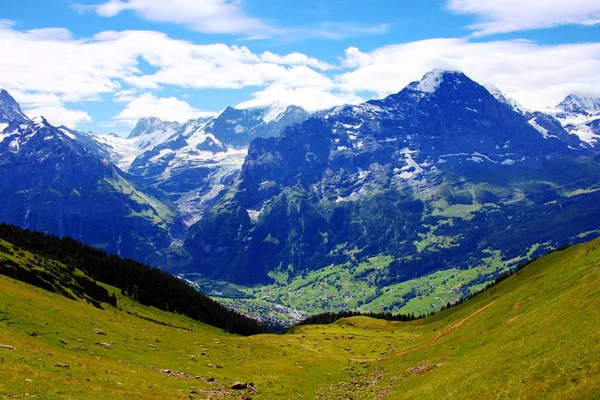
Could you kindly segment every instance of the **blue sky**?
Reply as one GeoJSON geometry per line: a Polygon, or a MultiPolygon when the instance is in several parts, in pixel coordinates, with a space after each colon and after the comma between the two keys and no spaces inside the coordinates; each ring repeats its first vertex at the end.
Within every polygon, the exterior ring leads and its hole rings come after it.
{"type": "Polygon", "coordinates": [[[531,109],[554,104],[571,92],[600,95],[600,3],[596,0],[547,1],[487,0],[329,0],[281,1],[251,0],[0,0],[0,40],[8,55],[0,58],[0,86],[10,91],[31,116],[42,113],[53,124],[65,124],[81,130],[126,133],[139,117],[151,116],[180,121],[220,110],[228,105],[245,107],[280,102],[316,109],[343,103],[354,103],[394,93],[432,68],[460,69],[481,83],[492,83],[531,109]]]}

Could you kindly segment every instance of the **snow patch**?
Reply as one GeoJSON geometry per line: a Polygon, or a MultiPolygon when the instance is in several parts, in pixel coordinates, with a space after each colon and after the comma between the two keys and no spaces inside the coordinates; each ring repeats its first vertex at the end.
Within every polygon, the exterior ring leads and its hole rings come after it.
{"type": "Polygon", "coordinates": [[[263,121],[268,124],[268,123],[275,122],[279,121],[283,115],[284,115],[288,108],[288,106],[280,103],[275,103],[269,107],[267,113],[263,117],[263,121]]]}
{"type": "Polygon", "coordinates": [[[529,124],[539,132],[541,133],[544,139],[547,139],[555,137],[554,135],[550,135],[548,130],[538,124],[536,118],[532,118],[534,119],[528,120],[529,124]]]}
{"type": "Polygon", "coordinates": [[[438,88],[443,81],[445,71],[439,69],[435,69],[435,70],[428,72],[421,80],[416,87],[417,90],[424,93],[434,93],[438,88]]]}
{"type": "Polygon", "coordinates": [[[63,134],[71,139],[75,140],[76,138],[76,136],[67,130],[65,129],[59,129],[63,134]]]}

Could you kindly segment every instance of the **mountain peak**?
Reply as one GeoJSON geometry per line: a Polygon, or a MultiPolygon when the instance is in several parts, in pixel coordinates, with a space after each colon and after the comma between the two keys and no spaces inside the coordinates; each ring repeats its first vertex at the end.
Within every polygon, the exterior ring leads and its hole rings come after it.
{"type": "Polygon", "coordinates": [[[31,121],[37,128],[41,128],[44,127],[49,126],[49,124],[44,116],[37,116],[33,118],[32,117],[31,121]]]}
{"type": "Polygon", "coordinates": [[[145,117],[139,119],[134,128],[128,137],[130,139],[144,135],[150,133],[161,131],[165,133],[175,131],[180,124],[176,122],[164,121],[156,117],[145,117]]]}
{"type": "Polygon", "coordinates": [[[0,122],[5,123],[9,123],[13,121],[24,122],[30,119],[21,111],[20,106],[12,96],[4,89],[0,89],[0,122]]]}
{"type": "Polygon", "coordinates": [[[435,93],[443,83],[452,81],[460,83],[460,78],[465,76],[462,72],[453,70],[435,69],[426,73],[420,81],[416,81],[407,86],[414,91],[415,91],[427,94],[435,93]]]}
{"type": "Polygon", "coordinates": [[[569,112],[584,114],[600,112],[600,97],[596,96],[587,96],[575,94],[570,94],[556,107],[564,111],[569,112]]]}

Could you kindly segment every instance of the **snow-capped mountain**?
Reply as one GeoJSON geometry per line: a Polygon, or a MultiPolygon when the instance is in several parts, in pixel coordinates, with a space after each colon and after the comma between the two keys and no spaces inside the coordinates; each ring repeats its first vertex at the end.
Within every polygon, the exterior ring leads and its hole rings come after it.
{"type": "Polygon", "coordinates": [[[589,146],[596,147],[600,145],[600,129],[598,129],[600,117],[600,98],[594,97],[571,94],[555,107],[543,110],[543,112],[556,118],[567,132],[577,136],[589,146]]]}
{"type": "Polygon", "coordinates": [[[535,243],[560,243],[588,230],[595,231],[600,220],[600,206],[593,205],[600,196],[576,189],[598,183],[600,168],[594,161],[595,153],[585,148],[576,136],[563,132],[560,136],[543,130],[554,122],[539,114],[529,113],[497,93],[492,93],[460,72],[435,70],[390,97],[357,105],[337,107],[286,130],[283,136],[253,140],[240,174],[225,196],[188,231],[185,246],[194,259],[192,271],[245,283],[268,282],[270,271],[281,271],[293,275],[331,265],[350,264],[377,255],[392,255],[396,262],[376,279],[387,282],[398,282],[444,268],[467,266],[497,251],[504,260],[518,259],[535,243]],[[565,227],[564,220],[572,212],[582,212],[588,215],[565,227]]]}
{"type": "Polygon", "coordinates": [[[569,113],[580,114],[592,114],[600,112],[600,97],[583,96],[574,94],[571,94],[564,99],[557,107],[557,108],[569,113]]]}
{"type": "Polygon", "coordinates": [[[140,120],[127,138],[105,135],[90,135],[100,146],[96,153],[105,155],[123,170],[164,194],[177,205],[179,210],[189,224],[198,220],[204,210],[216,201],[223,190],[228,187],[239,172],[251,141],[256,138],[276,136],[288,125],[301,122],[307,119],[308,113],[297,106],[282,106],[277,104],[272,106],[243,109],[227,108],[213,117],[196,119],[180,124],[176,122],[166,122],[156,118],[145,118],[140,120]]]}

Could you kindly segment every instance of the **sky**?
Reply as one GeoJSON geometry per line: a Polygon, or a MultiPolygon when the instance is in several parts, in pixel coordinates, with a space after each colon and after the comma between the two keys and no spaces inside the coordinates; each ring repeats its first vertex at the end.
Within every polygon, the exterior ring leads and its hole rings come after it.
{"type": "Polygon", "coordinates": [[[460,70],[481,84],[493,84],[531,110],[555,105],[570,93],[600,96],[600,0],[311,0],[87,0],[0,0],[0,87],[9,91],[30,117],[42,115],[51,123],[90,132],[127,134],[139,118],[152,116],[179,122],[216,113],[227,106],[248,107],[278,103],[299,105],[311,111],[348,103],[357,103],[395,93],[433,68],[460,70]]]}

